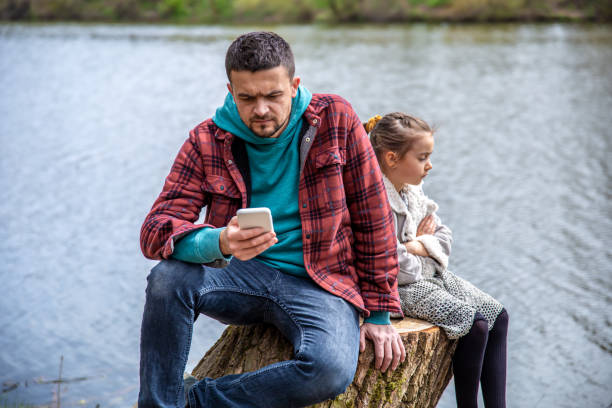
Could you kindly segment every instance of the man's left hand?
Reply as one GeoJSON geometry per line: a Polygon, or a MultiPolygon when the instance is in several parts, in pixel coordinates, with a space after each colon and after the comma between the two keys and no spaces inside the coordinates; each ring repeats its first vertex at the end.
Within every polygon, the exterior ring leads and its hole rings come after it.
{"type": "Polygon", "coordinates": [[[396,369],[400,362],[404,362],[406,354],[404,346],[400,336],[392,325],[379,325],[371,323],[363,323],[360,329],[360,352],[365,351],[366,338],[371,339],[374,345],[375,361],[375,367],[384,372],[391,366],[392,371],[396,369]]]}

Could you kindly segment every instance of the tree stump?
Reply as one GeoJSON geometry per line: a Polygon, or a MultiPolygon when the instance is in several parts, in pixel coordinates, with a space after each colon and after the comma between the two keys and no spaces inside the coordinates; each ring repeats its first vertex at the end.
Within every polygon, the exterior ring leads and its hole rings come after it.
{"type": "MultiPolygon", "coordinates": [[[[451,341],[439,327],[417,319],[406,318],[392,322],[402,337],[406,351],[406,360],[393,372],[382,373],[374,368],[374,354],[372,342],[368,341],[366,349],[360,356],[354,380],[344,393],[332,399],[312,406],[317,408],[330,407],[336,408],[383,407],[391,408],[400,407],[435,407],[452,376],[451,365],[451,357],[457,341],[451,341]]],[[[224,375],[241,373],[256,370],[270,364],[292,358],[293,348],[274,326],[260,324],[249,326],[229,326],[216,343],[212,346],[194,369],[192,375],[199,379],[206,377],[217,378],[224,375]]]]}

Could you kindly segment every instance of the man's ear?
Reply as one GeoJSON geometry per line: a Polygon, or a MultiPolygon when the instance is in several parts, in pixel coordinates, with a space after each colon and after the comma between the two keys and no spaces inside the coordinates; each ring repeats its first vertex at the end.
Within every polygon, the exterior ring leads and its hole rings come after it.
{"type": "Polygon", "coordinates": [[[383,156],[385,164],[388,168],[395,168],[397,164],[397,155],[396,153],[391,151],[387,151],[383,156]]]}
{"type": "Polygon", "coordinates": [[[228,82],[227,84],[227,88],[230,93],[233,97],[233,92],[232,88],[231,83],[228,82]]]}
{"type": "Polygon", "coordinates": [[[301,80],[300,77],[296,76],[292,79],[291,84],[292,98],[296,96],[297,95],[297,91],[301,80]]]}

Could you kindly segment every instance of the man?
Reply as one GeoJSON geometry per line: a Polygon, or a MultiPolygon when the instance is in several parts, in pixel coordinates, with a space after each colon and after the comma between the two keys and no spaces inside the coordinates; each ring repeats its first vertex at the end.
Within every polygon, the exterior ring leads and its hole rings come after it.
{"type": "Polygon", "coordinates": [[[342,393],[354,378],[359,350],[364,350],[366,337],[374,342],[377,370],[395,369],[405,357],[404,345],[389,320],[389,312],[401,313],[396,281],[398,267],[393,221],[377,162],[360,120],[346,101],[335,95],[311,94],[294,74],[294,59],[289,45],[275,33],[256,32],[240,36],[229,47],[226,57],[229,94],[214,116],[198,125],[181,148],[162,191],[145,220],[141,232],[141,247],[146,257],[163,260],[149,274],[141,337],[140,407],[173,407],[187,404],[191,407],[294,407],[314,404],[342,393]],[[229,324],[271,323],[275,325],[294,345],[294,358],[253,372],[203,380],[192,386],[184,397],[183,373],[188,356],[193,322],[200,312],[229,324]],[[244,207],[270,207],[274,222],[274,232],[240,228],[234,213],[244,207]],[[206,210],[205,224],[194,225],[203,206],[206,210]],[[204,264],[229,260],[225,268],[213,268],[204,264]],[[359,313],[364,315],[365,323],[359,328],[359,313]]]}

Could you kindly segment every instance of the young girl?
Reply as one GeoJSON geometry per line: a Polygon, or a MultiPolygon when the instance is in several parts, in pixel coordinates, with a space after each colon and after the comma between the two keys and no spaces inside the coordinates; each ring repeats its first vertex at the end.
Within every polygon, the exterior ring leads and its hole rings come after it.
{"type": "Polygon", "coordinates": [[[424,121],[403,113],[390,113],[383,117],[377,116],[371,119],[364,125],[368,133],[382,171],[388,197],[394,215],[400,271],[398,275],[399,293],[404,313],[409,316],[429,321],[444,329],[449,338],[459,340],[452,360],[457,403],[458,407],[477,407],[478,386],[480,381],[485,407],[505,407],[506,357],[506,341],[508,314],[498,301],[447,269],[452,240],[451,230],[442,224],[436,213],[438,205],[423,193],[422,182],[432,167],[430,159],[434,146],[433,130],[424,121]]]}

